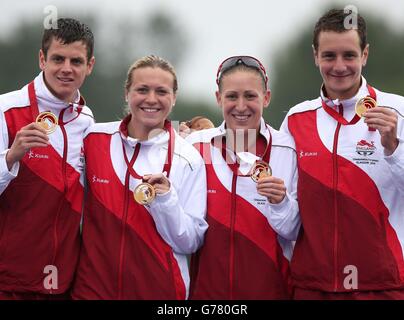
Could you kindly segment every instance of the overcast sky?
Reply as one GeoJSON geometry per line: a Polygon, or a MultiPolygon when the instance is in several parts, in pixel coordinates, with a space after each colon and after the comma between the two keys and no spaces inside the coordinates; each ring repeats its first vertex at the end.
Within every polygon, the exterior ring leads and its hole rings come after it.
{"type": "Polygon", "coordinates": [[[307,0],[191,0],[115,0],[111,1],[101,0],[0,0],[0,33],[6,33],[23,20],[32,17],[46,17],[42,10],[48,5],[55,5],[62,14],[64,10],[76,10],[81,13],[92,12],[98,12],[105,18],[111,15],[133,19],[141,19],[155,10],[166,11],[170,16],[175,18],[177,23],[185,29],[189,44],[188,50],[178,74],[182,94],[188,94],[213,101],[215,86],[215,77],[218,64],[227,56],[243,54],[256,56],[261,59],[269,70],[274,69],[271,65],[273,55],[294,38],[292,36],[308,26],[312,28],[313,24],[322,13],[327,3],[340,3],[341,7],[351,4],[356,5],[360,12],[364,10],[387,19],[392,27],[398,29],[404,29],[404,0],[361,0],[353,1],[307,0]]]}

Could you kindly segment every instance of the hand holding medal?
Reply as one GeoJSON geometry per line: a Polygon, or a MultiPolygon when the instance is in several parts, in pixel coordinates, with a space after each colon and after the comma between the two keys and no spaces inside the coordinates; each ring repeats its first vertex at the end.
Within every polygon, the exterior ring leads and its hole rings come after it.
{"type": "Polygon", "coordinates": [[[14,163],[20,161],[31,148],[43,147],[47,147],[49,143],[49,139],[44,128],[40,126],[36,123],[30,123],[30,124],[20,129],[17,133],[11,147],[7,154],[6,159],[7,165],[10,170],[14,163]]]}
{"type": "Polygon", "coordinates": [[[259,180],[265,177],[270,176],[272,175],[272,171],[270,165],[263,161],[256,161],[251,171],[251,177],[254,182],[258,183],[259,180]]]}
{"type": "Polygon", "coordinates": [[[136,187],[134,191],[134,198],[136,202],[142,205],[147,205],[151,203],[155,198],[156,194],[164,194],[170,190],[170,182],[164,173],[157,173],[159,174],[145,175],[143,177],[143,182],[136,187]]]}
{"type": "Polygon", "coordinates": [[[48,135],[54,132],[56,129],[58,125],[58,120],[56,116],[51,112],[41,112],[36,118],[35,122],[41,126],[46,132],[48,135]]]}
{"type": "Polygon", "coordinates": [[[365,122],[369,128],[378,131],[380,135],[380,140],[381,144],[384,148],[384,152],[386,156],[393,154],[399,145],[399,141],[397,137],[398,114],[389,107],[383,107],[379,106],[368,110],[364,116],[365,118],[365,122]]]}
{"type": "Polygon", "coordinates": [[[283,200],[286,195],[286,187],[283,180],[272,176],[272,171],[270,165],[263,161],[256,161],[251,172],[251,177],[257,184],[257,192],[261,195],[267,197],[269,202],[275,204],[279,203],[283,200]]]}
{"type": "Polygon", "coordinates": [[[373,108],[377,107],[377,103],[372,97],[368,96],[358,100],[355,105],[355,110],[356,114],[360,117],[364,117],[364,113],[373,108]]]}

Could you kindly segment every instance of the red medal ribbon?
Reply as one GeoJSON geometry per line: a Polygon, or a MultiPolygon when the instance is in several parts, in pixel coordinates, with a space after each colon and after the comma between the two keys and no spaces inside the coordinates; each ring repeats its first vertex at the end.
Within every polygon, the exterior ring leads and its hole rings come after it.
{"type": "MultiPolygon", "coordinates": [[[[326,104],[324,100],[322,98],[322,106],[325,111],[339,123],[343,125],[352,125],[357,123],[360,119],[360,118],[356,113],[355,116],[348,122],[343,116],[343,110],[344,109],[340,108],[340,112],[338,112],[326,104]]],[[[367,85],[368,92],[370,97],[377,101],[376,93],[374,89],[369,85],[367,85]]],[[[370,131],[374,131],[374,129],[369,128],[370,131]]]]}
{"type": "MultiPolygon", "coordinates": [[[[235,155],[236,162],[232,163],[227,163],[226,159],[227,151],[226,146],[225,148],[226,142],[226,138],[227,137],[223,136],[222,141],[221,152],[222,150],[222,156],[231,170],[232,170],[233,174],[241,176],[250,176],[248,175],[243,175],[239,173],[239,168],[240,164],[237,161],[237,157],[233,150],[234,157],[235,155]]],[[[268,127],[266,126],[268,130],[269,134],[269,141],[262,157],[262,160],[268,164],[269,164],[272,144],[272,136],[270,131],[268,127]]]]}
{"type": "MultiPolygon", "coordinates": [[[[170,173],[173,158],[175,141],[175,134],[172,127],[171,122],[166,120],[164,124],[164,129],[169,132],[168,148],[166,160],[162,172],[167,172],[167,179],[170,173]]],[[[121,140],[122,144],[122,148],[125,161],[128,169],[131,176],[137,179],[142,179],[142,177],[134,170],[133,166],[138,156],[140,150],[141,144],[137,142],[134,152],[130,161],[129,161],[127,157],[123,140],[121,140]]],[[[122,121],[121,128],[123,124],[128,124],[131,116],[129,116],[122,121]]]]}
{"type": "MultiPolygon", "coordinates": [[[[34,123],[36,119],[39,114],[39,110],[38,105],[35,89],[34,81],[31,81],[28,86],[28,91],[31,109],[33,119],[34,123]]],[[[64,111],[67,109],[63,109],[58,119],[59,125],[65,125],[76,119],[80,114],[82,110],[84,103],[84,99],[80,96],[79,104],[77,108],[77,115],[73,118],[66,122],[63,122],[63,117],[64,111]]],[[[73,104],[70,104],[70,105],[73,111],[73,104]]]]}

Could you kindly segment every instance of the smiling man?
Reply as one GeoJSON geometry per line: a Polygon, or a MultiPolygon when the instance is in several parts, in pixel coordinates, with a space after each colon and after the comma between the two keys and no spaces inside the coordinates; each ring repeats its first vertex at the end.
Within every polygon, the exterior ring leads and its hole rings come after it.
{"type": "Polygon", "coordinates": [[[80,178],[82,171],[81,149],[84,131],[94,122],[92,114],[79,93],[79,89],[94,67],[93,49],[94,43],[93,34],[87,26],[73,19],[57,19],[58,28],[44,30],[41,49],[39,53],[39,65],[42,71],[34,80],[20,90],[8,93],[0,96],[0,299],[42,299],[67,297],[78,258],[79,248],[79,231],[83,194],[80,178]]]}
{"type": "Polygon", "coordinates": [[[314,30],[313,48],[315,64],[319,69],[323,82],[319,98],[301,103],[290,110],[281,128],[293,136],[298,154],[298,197],[302,226],[295,247],[291,265],[295,299],[404,299],[404,262],[403,258],[404,238],[404,123],[404,98],[374,89],[362,75],[362,68],[366,65],[369,54],[369,46],[366,39],[366,23],[362,16],[357,16],[357,28],[351,29],[344,28],[354,15],[343,10],[331,10],[319,19],[314,30]],[[362,105],[356,103],[365,97],[369,101],[362,105]],[[363,114],[360,109],[368,110],[363,114]]]}

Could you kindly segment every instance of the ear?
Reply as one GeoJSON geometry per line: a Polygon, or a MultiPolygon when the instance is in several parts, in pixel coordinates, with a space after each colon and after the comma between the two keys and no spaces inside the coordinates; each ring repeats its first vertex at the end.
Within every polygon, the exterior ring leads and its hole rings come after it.
{"type": "Polygon", "coordinates": [[[264,108],[267,108],[269,106],[271,98],[271,91],[269,90],[267,90],[264,97],[264,108]]]}
{"type": "Polygon", "coordinates": [[[39,66],[42,71],[44,71],[46,62],[46,59],[44,54],[41,48],[39,51],[39,66]]]}
{"type": "Polygon", "coordinates": [[[318,53],[315,48],[314,45],[312,45],[313,55],[315,63],[315,64],[318,68],[319,65],[318,58],[318,53]]]}
{"type": "Polygon", "coordinates": [[[95,58],[94,56],[88,61],[87,68],[87,76],[91,74],[95,63],[95,58]]]}
{"type": "Polygon", "coordinates": [[[128,91],[125,87],[125,102],[128,103],[128,91]]]}
{"type": "Polygon", "coordinates": [[[177,97],[175,93],[174,96],[174,97],[171,109],[171,111],[174,106],[175,106],[177,97]]]}
{"type": "Polygon", "coordinates": [[[217,104],[218,104],[220,108],[222,107],[221,102],[222,100],[220,91],[216,91],[215,93],[216,97],[217,104]]]}
{"type": "Polygon", "coordinates": [[[369,45],[368,43],[363,51],[362,56],[362,66],[365,67],[367,63],[367,61],[369,54],[369,45]]]}

